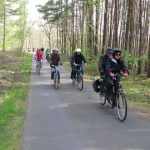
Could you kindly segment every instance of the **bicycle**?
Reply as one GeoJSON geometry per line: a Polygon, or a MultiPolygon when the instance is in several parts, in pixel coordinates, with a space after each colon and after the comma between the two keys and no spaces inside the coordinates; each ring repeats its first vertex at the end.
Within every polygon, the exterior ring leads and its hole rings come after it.
{"type": "Polygon", "coordinates": [[[58,66],[52,65],[51,66],[54,70],[54,85],[55,89],[58,89],[59,80],[58,76],[59,78],[59,70],[58,66]]]}
{"type": "Polygon", "coordinates": [[[76,68],[77,66],[77,71],[75,77],[75,79],[72,79],[72,84],[76,84],[74,83],[77,82],[79,90],[81,91],[83,88],[83,76],[82,69],[82,65],[75,64],[76,68]]]}
{"type": "MultiPolygon", "coordinates": [[[[124,94],[122,86],[120,82],[119,83],[119,87],[115,95],[114,92],[114,85],[113,88],[113,97],[110,99],[107,98],[106,89],[106,88],[105,86],[103,92],[98,93],[100,94],[100,101],[101,105],[105,105],[106,101],[110,104],[113,109],[116,105],[117,109],[117,113],[118,117],[121,122],[125,121],[125,120],[127,116],[127,102],[125,94],[124,94]]],[[[119,74],[116,74],[114,78],[113,76],[113,80],[116,80],[117,75],[119,78],[119,74]]]]}
{"type": "Polygon", "coordinates": [[[36,70],[38,74],[39,75],[40,75],[41,65],[41,59],[37,60],[36,61],[36,70]]]}

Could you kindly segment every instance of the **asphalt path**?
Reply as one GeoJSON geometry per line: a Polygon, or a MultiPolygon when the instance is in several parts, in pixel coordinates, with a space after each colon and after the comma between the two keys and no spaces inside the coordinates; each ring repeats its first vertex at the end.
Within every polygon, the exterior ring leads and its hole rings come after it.
{"type": "Polygon", "coordinates": [[[137,115],[136,113],[129,110],[127,118],[125,122],[121,123],[118,119],[116,110],[109,107],[109,105],[103,106],[99,105],[99,96],[94,92],[92,88],[92,84],[88,82],[84,84],[84,87],[82,91],[79,91],[77,85],[72,85],[70,78],[70,73],[62,66],[60,70],[61,74],[61,82],[57,91],[53,86],[53,82],[50,78],[50,68],[46,61],[43,65],[40,76],[36,74],[35,68],[35,64],[33,61],[33,67],[32,71],[30,89],[28,98],[27,109],[24,128],[23,145],[23,150],[150,150],[150,121],[143,118],[137,115]]]}

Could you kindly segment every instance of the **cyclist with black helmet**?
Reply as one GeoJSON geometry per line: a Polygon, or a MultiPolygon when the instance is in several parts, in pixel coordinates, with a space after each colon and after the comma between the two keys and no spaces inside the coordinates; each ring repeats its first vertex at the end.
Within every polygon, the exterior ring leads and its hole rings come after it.
{"type": "Polygon", "coordinates": [[[103,91],[105,83],[105,79],[107,74],[106,71],[106,66],[109,61],[110,58],[112,58],[113,50],[113,49],[109,47],[106,49],[106,53],[104,55],[100,56],[98,64],[99,74],[100,72],[100,78],[102,79],[101,84],[100,92],[103,93],[103,91]]]}
{"type": "Polygon", "coordinates": [[[53,50],[52,48],[52,53],[50,57],[50,61],[51,73],[51,79],[54,79],[54,71],[52,66],[54,65],[54,67],[55,65],[58,71],[58,83],[60,83],[60,78],[59,65],[61,64],[60,61],[59,49],[55,48],[53,50]]]}
{"type": "Polygon", "coordinates": [[[119,87],[120,74],[122,74],[126,77],[127,77],[129,73],[121,56],[121,50],[117,48],[116,47],[113,51],[113,56],[110,60],[109,58],[109,61],[106,67],[107,72],[108,76],[107,81],[108,81],[106,85],[107,87],[107,94],[109,99],[111,99],[113,95],[112,91],[112,87],[114,86],[114,90],[115,94],[114,92],[115,95],[117,91],[119,87]]]}

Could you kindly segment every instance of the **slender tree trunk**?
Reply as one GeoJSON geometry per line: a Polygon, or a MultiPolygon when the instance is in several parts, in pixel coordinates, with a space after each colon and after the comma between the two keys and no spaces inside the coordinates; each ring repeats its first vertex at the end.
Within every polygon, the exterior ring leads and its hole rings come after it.
{"type": "Polygon", "coordinates": [[[81,23],[82,21],[81,28],[81,49],[83,49],[84,45],[84,30],[85,24],[84,26],[85,19],[84,21],[85,11],[85,2],[83,0],[82,9],[82,19],[81,23]]]}
{"type": "Polygon", "coordinates": [[[111,5],[110,15],[109,19],[110,17],[110,19],[109,23],[110,21],[109,26],[109,37],[108,46],[111,47],[112,47],[112,33],[113,23],[112,22],[113,18],[112,20],[113,16],[113,6],[112,2],[108,4],[111,5]]]}
{"type": "Polygon", "coordinates": [[[94,34],[93,29],[93,0],[91,1],[92,0],[88,0],[87,2],[87,6],[88,14],[87,12],[88,18],[87,22],[88,20],[87,25],[87,45],[89,51],[90,49],[90,52],[93,52],[93,36],[94,36],[93,32],[94,34]]]}
{"type": "Polygon", "coordinates": [[[150,78],[150,35],[149,37],[149,41],[148,54],[148,64],[147,67],[148,65],[147,72],[147,78],[150,78]]]}
{"type": "Polygon", "coordinates": [[[141,58],[142,52],[142,4],[141,0],[139,2],[139,37],[140,35],[139,39],[140,37],[139,42],[139,46],[138,59],[138,69],[137,74],[140,74],[141,72],[141,68],[142,62],[141,58]]]}
{"type": "Polygon", "coordinates": [[[134,0],[130,0],[130,27],[129,40],[129,49],[130,53],[133,53],[133,49],[134,37],[134,2],[135,4],[134,0]]]}
{"type": "Polygon", "coordinates": [[[100,6],[99,8],[100,4],[100,1],[98,0],[96,0],[96,16],[95,21],[96,19],[95,33],[95,38],[94,51],[94,55],[97,55],[98,53],[98,42],[99,28],[99,19],[100,15],[99,10],[100,6]]]}
{"type": "Polygon", "coordinates": [[[118,0],[115,0],[115,4],[114,13],[114,29],[113,42],[113,47],[117,47],[118,45],[118,0]]]}
{"type": "Polygon", "coordinates": [[[130,27],[129,29],[130,23],[130,12],[131,10],[130,5],[130,1],[132,0],[128,0],[128,5],[127,16],[126,27],[125,40],[125,50],[128,50],[128,45],[129,35],[129,31],[130,27]]]}
{"type": "Polygon", "coordinates": [[[102,52],[103,54],[106,47],[107,30],[107,19],[108,5],[108,0],[105,0],[105,7],[104,20],[103,33],[103,41],[102,48],[102,52]]]}
{"type": "Polygon", "coordinates": [[[4,13],[3,20],[3,51],[5,51],[5,44],[6,30],[6,11],[5,7],[6,9],[5,4],[5,0],[4,0],[3,9],[3,15],[4,13]]]}

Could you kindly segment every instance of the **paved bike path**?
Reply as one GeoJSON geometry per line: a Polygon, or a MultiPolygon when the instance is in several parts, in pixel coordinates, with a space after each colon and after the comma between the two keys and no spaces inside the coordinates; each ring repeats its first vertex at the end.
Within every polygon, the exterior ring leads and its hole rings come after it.
{"type": "Polygon", "coordinates": [[[85,85],[83,91],[79,91],[76,85],[72,85],[70,78],[70,73],[61,66],[61,82],[58,90],[54,89],[52,80],[50,78],[50,70],[49,65],[45,62],[43,65],[40,77],[35,71],[35,64],[33,61],[33,68],[32,72],[30,89],[28,99],[27,107],[27,111],[25,121],[23,143],[23,150],[150,150],[150,121],[140,117],[131,111],[128,112],[127,120],[123,124],[117,119],[116,111],[112,109],[108,106],[101,106],[98,100],[98,96],[93,90],[91,84],[87,83],[85,85]]]}

